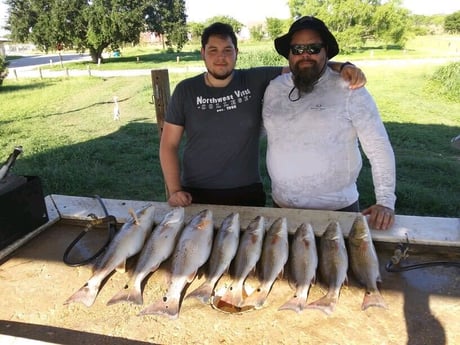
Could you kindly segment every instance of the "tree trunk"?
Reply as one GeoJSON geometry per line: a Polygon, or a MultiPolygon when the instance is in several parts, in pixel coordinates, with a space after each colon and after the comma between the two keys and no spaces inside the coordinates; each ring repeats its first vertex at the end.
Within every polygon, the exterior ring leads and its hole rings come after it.
{"type": "Polygon", "coordinates": [[[102,53],[105,47],[101,46],[103,47],[96,47],[98,48],[93,47],[89,47],[89,50],[92,62],[96,64],[101,63],[103,63],[103,60],[102,53]]]}

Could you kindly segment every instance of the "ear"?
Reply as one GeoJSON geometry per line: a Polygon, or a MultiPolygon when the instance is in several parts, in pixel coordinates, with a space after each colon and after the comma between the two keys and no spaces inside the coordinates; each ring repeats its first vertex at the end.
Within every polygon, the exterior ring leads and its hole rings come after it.
{"type": "Polygon", "coordinates": [[[204,61],[205,59],[205,48],[202,47],[201,50],[201,57],[204,61]]]}

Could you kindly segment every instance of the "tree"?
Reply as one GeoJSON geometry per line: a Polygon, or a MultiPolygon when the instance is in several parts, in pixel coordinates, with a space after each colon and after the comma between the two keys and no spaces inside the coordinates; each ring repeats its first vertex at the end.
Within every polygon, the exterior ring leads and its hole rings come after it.
{"type": "Polygon", "coordinates": [[[157,0],[155,1],[149,1],[149,2],[144,11],[144,16],[146,19],[147,26],[149,30],[159,33],[162,37],[166,36],[167,40],[162,42],[172,49],[175,45],[178,51],[180,51],[188,40],[187,36],[187,32],[185,8],[185,0],[157,0]]]}
{"type": "Polygon", "coordinates": [[[0,87],[2,84],[4,79],[7,77],[8,73],[8,68],[7,70],[8,63],[3,55],[0,54],[0,87]]]}
{"type": "Polygon", "coordinates": [[[460,11],[458,11],[446,16],[444,23],[444,28],[447,32],[452,33],[460,33],[460,11]]]}
{"type": "Polygon", "coordinates": [[[157,26],[161,33],[167,36],[169,44],[176,44],[180,50],[186,40],[185,21],[185,0],[133,0],[129,1],[117,0],[5,0],[11,10],[8,22],[12,38],[20,42],[33,42],[41,50],[46,52],[59,46],[80,51],[89,50],[93,62],[102,61],[102,52],[109,47],[114,48],[126,43],[138,43],[141,31],[157,26]],[[158,26],[153,25],[156,20],[158,26]]]}
{"type": "Polygon", "coordinates": [[[86,46],[89,50],[93,61],[97,63],[98,59],[102,60],[102,52],[108,47],[116,48],[123,43],[139,43],[140,32],[144,29],[144,23],[142,15],[143,4],[143,0],[133,0],[128,2],[120,0],[113,0],[109,1],[101,0],[94,0],[90,5],[85,8],[83,12],[83,16],[87,23],[86,42],[86,46]]]}
{"type": "Polygon", "coordinates": [[[391,0],[387,1],[373,0],[290,0],[289,3],[291,13],[295,18],[304,15],[313,15],[323,20],[334,34],[340,44],[341,50],[346,51],[364,46],[368,39],[382,40],[387,44],[391,43],[401,45],[405,44],[406,34],[408,29],[409,17],[409,12],[401,7],[401,0],[391,0]]]}
{"type": "Polygon", "coordinates": [[[212,23],[219,22],[228,24],[232,26],[234,30],[235,33],[240,33],[241,29],[243,28],[243,24],[237,20],[232,17],[228,16],[215,16],[206,20],[205,25],[206,27],[212,24],[212,23]]]}
{"type": "Polygon", "coordinates": [[[196,22],[189,22],[188,25],[188,30],[191,35],[191,39],[194,41],[200,41],[200,38],[205,27],[206,26],[202,23],[196,22]]]}
{"type": "Polygon", "coordinates": [[[400,1],[389,1],[380,6],[376,6],[376,10],[373,17],[374,29],[372,33],[374,37],[387,45],[394,44],[403,48],[408,38],[407,36],[408,31],[407,29],[409,21],[409,10],[400,7],[400,1]]]}
{"type": "Polygon", "coordinates": [[[266,18],[266,24],[268,36],[272,39],[274,39],[280,36],[284,33],[285,29],[285,21],[277,18],[266,18]]]}
{"type": "Polygon", "coordinates": [[[411,26],[414,34],[419,36],[440,34],[444,33],[444,24],[446,15],[441,14],[429,15],[423,15],[413,14],[409,16],[412,22],[410,26],[411,26]]]}
{"type": "Polygon", "coordinates": [[[263,38],[264,37],[264,33],[263,28],[261,24],[260,24],[250,27],[250,37],[255,41],[261,41],[263,38]]]}

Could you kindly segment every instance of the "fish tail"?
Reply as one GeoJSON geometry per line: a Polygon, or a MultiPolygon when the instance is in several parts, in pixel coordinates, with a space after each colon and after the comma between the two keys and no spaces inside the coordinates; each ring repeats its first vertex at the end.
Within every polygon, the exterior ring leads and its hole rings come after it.
{"type": "Polygon", "coordinates": [[[235,285],[237,286],[230,285],[227,289],[226,291],[219,300],[219,303],[229,304],[228,305],[240,307],[243,303],[243,287],[240,285],[235,285]]]}
{"type": "Polygon", "coordinates": [[[138,316],[151,315],[151,314],[165,316],[171,319],[177,319],[179,315],[179,299],[175,298],[170,298],[164,297],[160,300],[150,305],[139,313],[138,316]]]}
{"type": "Polygon", "coordinates": [[[242,307],[253,307],[257,309],[261,308],[265,302],[268,296],[268,291],[264,289],[258,288],[249,296],[245,299],[244,300],[241,306],[242,307]]]}
{"type": "Polygon", "coordinates": [[[308,306],[307,305],[306,300],[297,296],[294,296],[288,301],[281,306],[280,306],[278,310],[291,310],[296,312],[299,313],[304,309],[308,306]]]}
{"type": "Polygon", "coordinates": [[[366,292],[364,296],[362,306],[362,310],[366,310],[368,308],[372,306],[384,308],[385,308],[386,310],[387,306],[383,298],[383,297],[378,290],[374,291],[366,291],[366,292]]]}
{"type": "Polygon", "coordinates": [[[321,298],[307,305],[306,308],[311,309],[318,309],[322,311],[326,314],[328,315],[332,314],[335,309],[336,303],[337,305],[338,298],[334,296],[330,296],[329,293],[321,298]]]}
{"type": "Polygon", "coordinates": [[[97,296],[99,290],[99,286],[92,286],[85,284],[84,286],[77,291],[63,303],[65,304],[76,303],[78,302],[83,304],[88,307],[90,307],[94,302],[97,296]]]}
{"type": "Polygon", "coordinates": [[[210,303],[210,299],[213,292],[213,286],[207,282],[204,282],[203,284],[186,296],[186,298],[190,298],[191,297],[195,298],[199,300],[203,303],[205,304],[209,304],[210,303]]]}
{"type": "Polygon", "coordinates": [[[125,288],[120,291],[107,302],[107,305],[112,305],[121,302],[129,302],[134,304],[141,305],[143,304],[143,298],[141,290],[137,288],[133,287],[130,288],[127,284],[125,288]]]}

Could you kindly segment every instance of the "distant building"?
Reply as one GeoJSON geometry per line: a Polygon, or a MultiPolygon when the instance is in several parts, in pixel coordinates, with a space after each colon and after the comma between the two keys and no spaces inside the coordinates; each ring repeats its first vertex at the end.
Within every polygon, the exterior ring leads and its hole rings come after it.
{"type": "Polygon", "coordinates": [[[162,42],[161,35],[155,32],[148,31],[146,32],[142,32],[140,35],[140,43],[147,44],[156,43],[160,43],[162,42]]]}
{"type": "Polygon", "coordinates": [[[0,36],[0,56],[6,56],[5,48],[5,44],[6,42],[10,42],[10,40],[5,38],[1,38],[0,36]]]}

